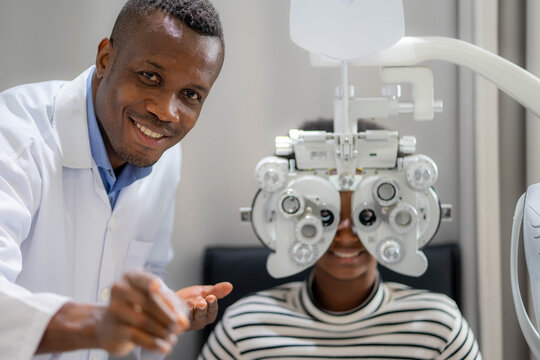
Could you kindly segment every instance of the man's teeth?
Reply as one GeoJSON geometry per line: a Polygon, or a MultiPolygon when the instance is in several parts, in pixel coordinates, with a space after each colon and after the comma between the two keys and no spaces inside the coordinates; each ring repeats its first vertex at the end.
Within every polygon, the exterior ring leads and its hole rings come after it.
{"type": "Polygon", "coordinates": [[[357,256],[360,255],[361,252],[360,251],[352,253],[345,253],[333,251],[332,253],[336,256],[342,258],[352,258],[357,256]]]}
{"type": "Polygon", "coordinates": [[[136,123],[137,128],[144,134],[149,137],[154,139],[158,139],[163,137],[164,135],[154,132],[147,128],[143,126],[138,123],[136,123]]]}

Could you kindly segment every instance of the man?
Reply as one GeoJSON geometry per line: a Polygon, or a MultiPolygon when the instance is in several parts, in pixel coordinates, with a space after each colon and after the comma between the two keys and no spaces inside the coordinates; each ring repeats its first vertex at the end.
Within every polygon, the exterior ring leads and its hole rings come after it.
{"type": "MultiPolygon", "coordinates": [[[[454,302],[444,295],[421,290],[416,290],[400,284],[382,282],[379,277],[376,259],[368,253],[354,230],[351,211],[352,190],[340,192],[341,204],[340,222],[334,240],[328,249],[315,264],[309,277],[303,282],[293,282],[246,297],[227,309],[221,321],[216,327],[201,352],[200,359],[312,359],[482,359],[473,333],[454,302]]],[[[304,124],[303,130],[324,130],[332,132],[332,121],[318,121],[304,124]]],[[[372,124],[360,120],[358,127],[359,131],[373,128],[372,124]]]]}
{"type": "Polygon", "coordinates": [[[215,319],[218,299],[228,294],[233,287],[228,283],[189,287],[175,294],[159,280],[172,256],[170,240],[174,218],[174,195],[180,179],[181,152],[178,143],[195,125],[203,104],[222,67],[224,56],[223,34],[218,14],[207,0],[128,0],[118,17],[110,38],[100,41],[95,65],[71,82],[50,82],[20,86],[0,93],[0,344],[0,359],[30,359],[35,353],[40,358],[59,358],[54,353],[62,353],[60,359],[106,359],[108,354],[125,355],[135,347],[163,354],[170,352],[178,333],[190,328],[200,328],[215,319]],[[192,308],[185,312],[180,298],[192,308]]]}

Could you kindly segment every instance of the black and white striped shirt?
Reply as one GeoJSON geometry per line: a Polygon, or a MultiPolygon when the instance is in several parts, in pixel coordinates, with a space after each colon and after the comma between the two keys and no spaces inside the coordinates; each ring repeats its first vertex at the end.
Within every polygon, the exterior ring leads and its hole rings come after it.
{"type": "Polygon", "coordinates": [[[314,303],[308,291],[307,282],[295,282],[257,293],[242,299],[227,309],[223,318],[212,333],[199,356],[199,360],[225,359],[482,359],[475,337],[453,300],[444,295],[409,288],[404,285],[392,283],[378,283],[371,297],[360,307],[345,313],[333,313],[319,309],[314,303]]]}

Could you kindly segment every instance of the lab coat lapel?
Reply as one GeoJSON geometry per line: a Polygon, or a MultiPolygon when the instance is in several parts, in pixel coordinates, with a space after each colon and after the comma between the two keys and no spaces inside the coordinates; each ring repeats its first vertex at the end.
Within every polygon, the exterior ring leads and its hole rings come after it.
{"type": "Polygon", "coordinates": [[[73,169],[91,169],[91,175],[94,180],[94,189],[96,194],[106,206],[107,211],[111,211],[108,197],[98,170],[93,159],[91,151],[88,127],[86,97],[86,82],[92,68],[90,68],[70,82],[65,83],[59,91],[56,97],[54,109],[53,120],[57,130],[62,150],[62,166],[73,169]]]}
{"type": "Polygon", "coordinates": [[[89,138],[86,105],[86,82],[92,68],[90,68],[70,82],[65,83],[60,89],[55,99],[55,103],[53,115],[53,123],[57,130],[59,135],[62,151],[62,165],[71,168],[91,168],[93,163],[89,138]]]}

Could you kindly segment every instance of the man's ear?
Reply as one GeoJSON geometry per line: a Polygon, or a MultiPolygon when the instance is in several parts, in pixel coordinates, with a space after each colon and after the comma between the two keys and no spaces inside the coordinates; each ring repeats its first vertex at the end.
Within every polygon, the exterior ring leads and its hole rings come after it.
{"type": "Polygon", "coordinates": [[[112,42],[108,38],[104,38],[98,45],[98,50],[96,58],[96,68],[95,73],[98,79],[102,79],[106,72],[110,70],[113,60],[113,53],[112,42]]]}

